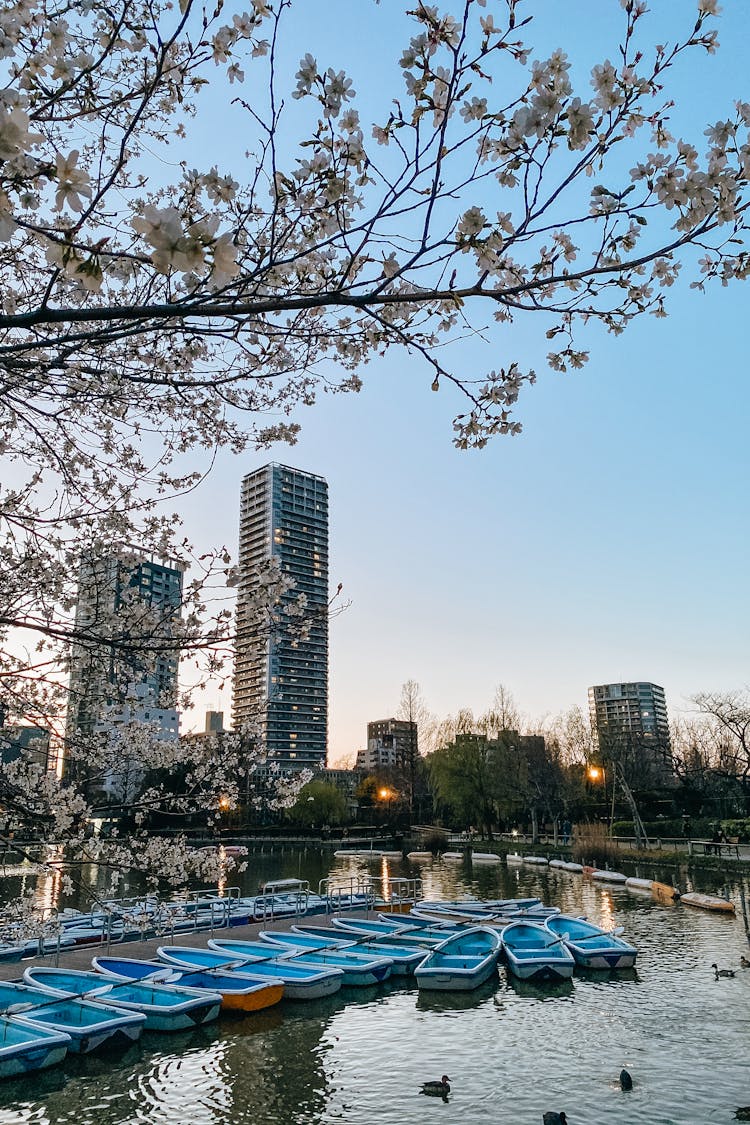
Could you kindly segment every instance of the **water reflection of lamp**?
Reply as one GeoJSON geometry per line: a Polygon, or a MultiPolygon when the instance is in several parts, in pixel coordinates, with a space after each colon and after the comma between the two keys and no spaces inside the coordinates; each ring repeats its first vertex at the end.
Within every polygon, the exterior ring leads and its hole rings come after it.
{"type": "Polygon", "coordinates": [[[383,855],[381,865],[381,895],[384,901],[389,902],[391,898],[390,877],[388,859],[383,855]]]}

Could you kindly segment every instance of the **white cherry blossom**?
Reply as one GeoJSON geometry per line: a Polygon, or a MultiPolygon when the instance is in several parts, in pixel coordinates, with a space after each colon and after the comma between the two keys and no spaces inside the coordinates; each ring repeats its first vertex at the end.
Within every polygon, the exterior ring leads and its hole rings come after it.
{"type": "MultiPolygon", "coordinates": [[[[326,389],[357,393],[373,357],[404,346],[416,360],[409,368],[452,403],[454,443],[467,451],[520,431],[524,391],[537,377],[512,361],[488,374],[462,369],[460,354],[444,345],[475,330],[477,345],[512,353],[515,324],[540,320],[551,341],[551,369],[571,372],[587,362],[586,331],[593,320],[617,336],[639,315],[666,316],[674,287],[733,283],[750,273],[746,219],[750,176],[750,100],[745,90],[727,107],[711,95],[716,2],[673,7],[669,36],[655,34],[645,2],[626,0],[601,16],[612,37],[583,72],[575,31],[536,6],[559,50],[539,52],[534,23],[515,22],[517,5],[462,3],[404,5],[405,34],[387,47],[401,71],[394,89],[384,80],[359,96],[368,72],[344,37],[366,35],[369,21],[390,18],[385,5],[356,5],[356,18],[312,54],[298,32],[298,0],[201,7],[195,0],[19,1],[0,12],[0,256],[2,260],[0,438],[0,621],[0,677],[14,720],[43,723],[61,739],[66,701],[65,670],[71,644],[112,644],[127,623],[140,639],[133,658],[148,666],[171,644],[197,662],[202,676],[227,674],[231,661],[233,611],[218,602],[235,576],[225,550],[187,547],[168,503],[188,504],[211,451],[256,449],[297,439],[300,410],[326,389]],[[131,542],[189,567],[182,618],[168,624],[128,603],[91,638],[76,632],[74,575],[85,550],[131,542]],[[677,137],[671,79],[705,83],[705,118],[677,137]],[[204,128],[217,104],[226,107],[227,130],[204,128]]],[[[117,878],[128,865],[181,878],[197,869],[186,848],[148,835],[148,811],[130,838],[91,842],[82,791],[25,763],[3,795],[22,815],[53,827],[79,861],[97,859],[117,878]]],[[[169,749],[135,723],[114,747],[81,737],[74,749],[81,768],[92,780],[121,760],[189,771],[196,793],[174,811],[216,810],[217,793],[237,789],[236,747],[194,749],[180,739],[169,749]]],[[[270,572],[247,607],[258,628],[306,629],[310,608],[270,572]]],[[[147,804],[182,800],[153,780],[145,789],[147,804]]]]}

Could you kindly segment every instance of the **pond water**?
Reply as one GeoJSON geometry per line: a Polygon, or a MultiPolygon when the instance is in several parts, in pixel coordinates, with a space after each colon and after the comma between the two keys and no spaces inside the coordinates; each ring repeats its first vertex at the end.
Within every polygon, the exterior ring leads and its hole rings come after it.
{"type": "MultiPolygon", "coordinates": [[[[640,950],[637,972],[580,975],[560,986],[516,984],[501,967],[499,978],[472,994],[420,994],[415,987],[389,983],[378,989],[350,989],[319,1003],[283,1003],[275,1009],[176,1036],[146,1036],[123,1055],[68,1059],[64,1065],[34,1078],[13,1080],[0,1086],[0,1125],[272,1125],[373,1125],[422,1125],[439,1121],[447,1125],[539,1125],[544,1110],[565,1110],[571,1125],[700,1125],[733,1121],[735,1107],[749,1105],[750,970],[739,969],[740,954],[748,952],[741,920],[664,904],[619,888],[593,884],[568,873],[504,865],[488,867],[427,863],[421,869],[427,897],[539,895],[543,900],[606,925],[620,925],[640,950]],[[448,1102],[419,1095],[421,1082],[449,1074],[452,1088],[448,1102]],[[713,962],[737,968],[736,978],[716,981],[710,967],[713,962]],[[616,1082],[622,1066],[633,1074],[634,1090],[624,1093],[616,1082]]],[[[384,861],[336,860],[313,850],[251,857],[250,880],[301,874],[315,884],[328,870],[389,875],[415,874],[414,866],[384,861]]]]}

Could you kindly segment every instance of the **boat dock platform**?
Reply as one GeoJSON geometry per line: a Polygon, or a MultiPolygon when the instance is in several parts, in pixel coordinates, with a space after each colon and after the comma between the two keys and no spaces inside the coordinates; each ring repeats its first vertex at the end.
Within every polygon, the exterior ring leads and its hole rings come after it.
{"type": "MultiPolygon", "coordinates": [[[[315,915],[311,914],[298,917],[285,917],[238,926],[173,933],[167,931],[160,936],[141,940],[112,942],[108,947],[106,942],[81,945],[71,949],[52,949],[42,957],[26,958],[19,962],[0,963],[0,981],[20,980],[25,969],[30,966],[58,966],[62,968],[87,970],[91,968],[91,957],[103,954],[130,958],[150,960],[157,958],[157,950],[159,946],[177,943],[183,946],[205,948],[210,938],[216,936],[229,937],[233,940],[257,940],[260,930],[288,930],[291,924],[302,921],[313,921],[324,924],[328,915],[323,913],[315,915]]],[[[363,911],[351,911],[351,917],[368,917],[367,913],[363,911]]]]}

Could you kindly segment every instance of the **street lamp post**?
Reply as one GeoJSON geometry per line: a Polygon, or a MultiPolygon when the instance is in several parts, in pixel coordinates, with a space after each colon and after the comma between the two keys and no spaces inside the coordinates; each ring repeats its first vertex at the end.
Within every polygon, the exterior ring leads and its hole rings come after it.
{"type": "Polygon", "coordinates": [[[391,788],[383,787],[377,792],[380,800],[386,802],[386,819],[389,823],[390,817],[390,813],[391,801],[394,795],[394,791],[391,788]]]}
{"type": "MultiPolygon", "coordinates": [[[[607,778],[605,766],[592,764],[587,768],[587,776],[592,782],[597,782],[601,779],[603,785],[604,799],[606,809],[607,791],[607,778]]],[[[612,828],[614,813],[615,796],[616,786],[616,780],[614,776],[612,778],[612,800],[609,818],[609,823],[608,828],[610,837],[612,834],[612,828]]]]}

